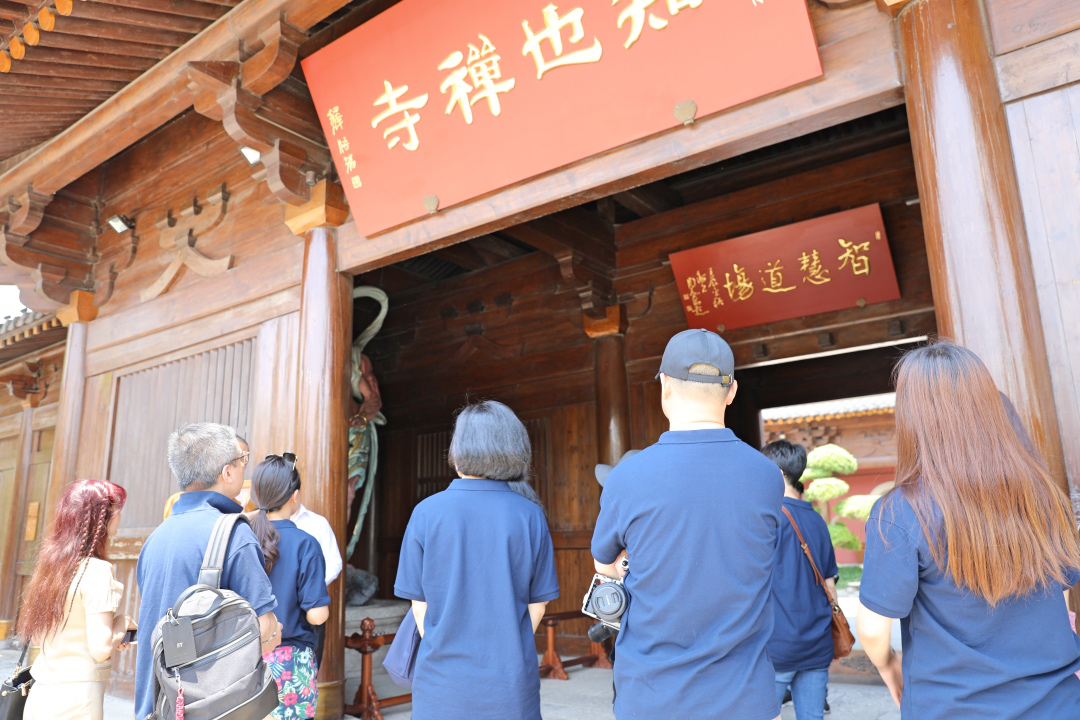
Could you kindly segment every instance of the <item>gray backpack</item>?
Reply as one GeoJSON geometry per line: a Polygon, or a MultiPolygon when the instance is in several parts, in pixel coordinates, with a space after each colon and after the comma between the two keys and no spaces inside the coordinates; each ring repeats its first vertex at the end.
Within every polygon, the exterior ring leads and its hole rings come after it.
{"type": "Polygon", "coordinates": [[[152,654],[154,710],[147,720],[262,720],[278,706],[277,687],[269,668],[263,661],[259,622],[254,610],[246,600],[232,591],[220,589],[226,551],[231,533],[237,522],[248,522],[241,514],[224,514],[215,524],[196,584],[184,591],[155,627],[151,638],[152,654]],[[166,652],[165,641],[173,646],[166,652]],[[183,703],[177,703],[182,693],[183,703]]]}

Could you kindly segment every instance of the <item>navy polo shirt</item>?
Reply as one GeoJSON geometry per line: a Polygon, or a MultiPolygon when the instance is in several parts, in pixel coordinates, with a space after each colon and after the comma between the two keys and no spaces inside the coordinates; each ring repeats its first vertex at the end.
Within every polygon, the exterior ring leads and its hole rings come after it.
{"type": "Polygon", "coordinates": [[[328,606],[330,599],[325,582],[325,560],[320,547],[314,537],[301,530],[290,520],[275,520],[271,523],[279,532],[278,550],[279,556],[270,572],[269,577],[278,606],[275,615],[283,625],[281,642],[301,649],[306,648],[314,650],[316,645],[316,636],[313,626],[306,621],[306,612],[314,608],[328,606]]]}
{"type": "Polygon", "coordinates": [[[413,683],[413,719],[540,720],[538,661],[528,604],[554,600],[559,594],[552,543],[542,508],[510,489],[504,481],[458,478],[444,491],[425,499],[414,509],[404,537],[394,591],[401,598],[426,602],[425,633],[418,652],[413,683]]]}
{"type": "Polygon", "coordinates": [[[774,625],[770,597],[771,575],[784,487],[780,469],[757,451],[739,440],[729,428],[666,432],[656,444],[617,465],[606,480],[592,543],[592,555],[602,563],[610,564],[626,548],[630,563],[625,585],[631,600],[617,641],[615,713],[619,720],[678,716],[698,720],[771,720],[781,713],[774,691],[774,671],[765,649],[774,625]]]}
{"type": "MultiPolygon", "coordinates": [[[[216,520],[224,513],[239,513],[243,508],[230,498],[213,491],[193,491],[181,494],[172,508],[172,513],[145,541],[137,563],[137,581],[141,597],[138,621],[143,642],[137,643],[135,717],[140,720],[152,712],[152,649],[149,639],[157,623],[187,588],[197,583],[199,571],[216,520]]],[[[248,524],[238,523],[230,537],[222,577],[222,588],[233,591],[248,601],[258,616],[273,611],[277,606],[268,577],[265,572],[261,547],[248,524]]]]}
{"type": "MultiPolygon", "coordinates": [[[[774,560],[771,595],[774,613],[774,629],[767,646],[769,656],[777,673],[829,668],[834,652],[831,628],[831,606],[808,561],[790,521],[783,514],[780,520],[779,535],[774,560]]],[[[793,515],[823,578],[835,577],[838,572],[834,551],[826,523],[809,502],[785,497],[782,504],[793,515]]]]}
{"type": "MultiPolygon", "coordinates": [[[[901,619],[903,690],[901,716],[921,720],[1061,720],[1080,717],[1080,681],[1074,673],[1080,669],[1080,639],[1070,626],[1062,586],[1054,583],[1044,591],[1001,601],[992,609],[985,600],[958,586],[934,563],[926,537],[911,505],[901,492],[894,490],[875,504],[866,527],[867,544],[860,593],[861,604],[882,616],[901,619]]],[[[1080,570],[1068,572],[1070,585],[1080,581],[1080,570]]]]}

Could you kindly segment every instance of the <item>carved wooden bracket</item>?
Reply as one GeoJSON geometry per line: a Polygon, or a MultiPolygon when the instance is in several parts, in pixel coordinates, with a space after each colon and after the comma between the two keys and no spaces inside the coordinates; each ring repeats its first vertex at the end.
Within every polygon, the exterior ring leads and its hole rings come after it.
{"type": "Polygon", "coordinates": [[[311,199],[311,186],[328,174],[331,167],[331,157],[328,149],[318,140],[295,133],[262,117],[259,112],[263,105],[262,95],[278,86],[292,71],[300,43],[305,37],[301,31],[280,20],[260,36],[264,47],[242,63],[214,61],[188,63],[188,89],[194,94],[194,106],[197,112],[222,123],[227,133],[238,145],[260,152],[259,164],[265,169],[265,178],[272,193],[284,203],[302,206],[311,199]]]}
{"type": "Polygon", "coordinates": [[[84,257],[82,261],[86,266],[86,275],[72,275],[70,269],[71,249],[55,247],[45,242],[34,241],[32,234],[40,226],[46,208],[53,201],[53,195],[41,193],[29,186],[18,195],[7,199],[0,207],[0,262],[24,272],[16,282],[26,301],[33,294],[32,307],[42,311],[54,311],[66,304],[72,291],[90,289],[92,283],[90,263],[84,257]]]}
{"type": "Polygon", "coordinates": [[[37,407],[47,394],[48,384],[41,380],[40,364],[33,362],[22,362],[19,370],[0,376],[0,384],[6,385],[12,396],[20,401],[23,407],[37,407]]]}
{"type": "Polygon", "coordinates": [[[212,277],[225,272],[231,267],[233,256],[212,260],[196,250],[194,246],[199,236],[211,231],[221,223],[226,214],[229,195],[224,184],[207,197],[205,205],[200,204],[197,198],[175,218],[171,211],[156,225],[160,233],[160,243],[163,248],[176,250],[173,259],[161,276],[139,295],[143,303],[153,299],[167,291],[183,268],[187,267],[203,277],[212,277]]]}
{"type": "MultiPolygon", "coordinates": [[[[99,257],[94,267],[94,286],[95,290],[94,301],[98,307],[105,305],[111,297],[120,273],[130,267],[134,261],[138,249],[139,239],[136,228],[132,228],[121,236],[120,242],[113,243],[99,257]]],[[[102,234],[99,227],[98,235],[102,234]]]]}
{"type": "Polygon", "coordinates": [[[896,18],[905,7],[916,0],[875,0],[879,11],[888,15],[892,18],[896,18]]]}
{"type": "Polygon", "coordinates": [[[606,320],[609,307],[617,304],[613,283],[613,269],[615,261],[614,240],[606,235],[609,231],[585,213],[568,211],[554,216],[505,229],[501,232],[552,256],[556,260],[564,283],[577,293],[584,316],[598,320],[606,320]]]}

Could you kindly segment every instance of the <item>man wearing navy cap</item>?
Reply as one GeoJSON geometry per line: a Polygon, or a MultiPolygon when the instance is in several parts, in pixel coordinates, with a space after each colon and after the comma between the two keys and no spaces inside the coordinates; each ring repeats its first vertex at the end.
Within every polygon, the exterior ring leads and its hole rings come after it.
{"type": "Polygon", "coordinates": [[[675,334],[665,349],[660,369],[662,408],[671,425],[656,444],[616,465],[606,480],[591,547],[598,573],[617,578],[616,560],[626,550],[631,563],[624,583],[630,598],[617,641],[615,714],[618,720],[682,716],[699,720],[772,720],[781,714],[774,690],[774,671],[765,650],[773,628],[773,611],[770,603],[771,573],[784,488],[780,470],[756,450],[742,442],[724,425],[725,409],[735,398],[734,359],[730,346],[715,333],[696,329],[675,334]]]}

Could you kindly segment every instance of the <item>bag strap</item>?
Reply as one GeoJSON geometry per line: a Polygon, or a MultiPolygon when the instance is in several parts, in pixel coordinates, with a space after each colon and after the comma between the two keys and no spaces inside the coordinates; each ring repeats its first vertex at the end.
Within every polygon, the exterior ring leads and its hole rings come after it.
{"type": "Polygon", "coordinates": [[[799,539],[802,550],[809,561],[815,575],[817,583],[819,583],[825,593],[830,605],[836,605],[831,594],[830,594],[823,578],[814,560],[807,544],[799,528],[792,515],[786,507],[782,507],[782,511],[786,515],[799,539]]]}
{"type": "Polygon", "coordinates": [[[227,548],[233,530],[237,523],[242,522],[246,524],[248,520],[240,513],[227,513],[221,515],[216,522],[211,535],[199,574],[198,584],[210,586],[211,588],[220,589],[227,548]]]}
{"type": "Polygon", "coordinates": [[[19,660],[16,666],[16,674],[23,669],[25,660],[27,656],[28,650],[31,644],[29,638],[24,644],[19,660]]]}

